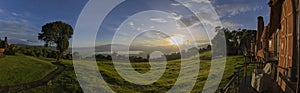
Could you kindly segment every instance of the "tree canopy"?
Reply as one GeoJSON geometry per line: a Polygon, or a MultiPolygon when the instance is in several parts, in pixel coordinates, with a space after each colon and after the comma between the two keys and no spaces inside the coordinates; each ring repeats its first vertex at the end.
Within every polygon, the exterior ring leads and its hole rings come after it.
{"type": "Polygon", "coordinates": [[[67,50],[69,46],[69,40],[72,36],[73,34],[73,30],[72,26],[66,23],[59,21],[54,22],[48,23],[42,27],[41,33],[38,34],[38,39],[44,41],[45,43],[45,47],[52,46],[56,46],[57,51],[58,49],[58,54],[57,61],[59,61],[63,53],[63,52],[67,50]]]}
{"type": "MultiPolygon", "coordinates": [[[[216,41],[221,41],[225,38],[226,39],[226,43],[227,53],[229,55],[236,55],[248,52],[250,48],[249,42],[251,38],[254,38],[256,34],[256,30],[239,29],[237,30],[230,30],[226,28],[218,27],[216,27],[216,29],[217,35],[213,38],[212,43],[216,45],[214,46],[222,46],[224,45],[219,45],[219,42],[216,41]]],[[[219,51],[220,48],[215,48],[215,51],[219,51]]]]}

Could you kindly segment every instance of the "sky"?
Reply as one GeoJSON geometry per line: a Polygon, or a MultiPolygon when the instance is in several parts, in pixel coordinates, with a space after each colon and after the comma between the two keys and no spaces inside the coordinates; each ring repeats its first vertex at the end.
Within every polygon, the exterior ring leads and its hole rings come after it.
{"type": "MultiPolygon", "coordinates": [[[[265,20],[265,25],[267,25],[269,18],[269,13],[268,0],[187,0],[177,0],[185,2],[181,3],[171,0],[128,0],[123,2],[117,6],[106,16],[97,33],[95,41],[82,41],[82,47],[86,47],[90,46],[88,42],[95,42],[96,45],[102,45],[115,43],[116,44],[126,44],[150,46],[154,44],[157,46],[178,45],[183,45],[193,43],[201,44],[207,42],[214,34],[214,27],[219,26],[219,19],[223,26],[232,30],[241,28],[242,29],[256,29],[257,21],[257,16],[263,16],[265,20]],[[217,15],[211,16],[211,8],[207,5],[212,5],[217,15]],[[202,17],[199,21],[198,17],[202,17]]],[[[82,10],[89,0],[10,0],[0,0],[0,38],[2,39],[7,35],[10,43],[15,44],[42,45],[44,43],[36,38],[41,31],[41,27],[47,23],[57,21],[62,21],[71,25],[75,30],[76,22],[80,15],[82,10]]],[[[105,6],[97,6],[97,8],[108,8],[105,6]]],[[[82,36],[87,38],[90,36],[82,36]]]]}

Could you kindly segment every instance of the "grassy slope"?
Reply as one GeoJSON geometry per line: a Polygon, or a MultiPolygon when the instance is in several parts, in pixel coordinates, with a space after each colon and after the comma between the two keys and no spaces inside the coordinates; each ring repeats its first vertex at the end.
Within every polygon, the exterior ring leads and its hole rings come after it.
{"type": "Polygon", "coordinates": [[[4,86],[13,85],[30,82],[41,79],[51,72],[55,70],[57,68],[49,62],[37,59],[37,58],[21,55],[18,55],[14,56],[7,56],[4,58],[0,58],[0,86],[4,86]]]}
{"type": "MultiPolygon", "coordinates": [[[[151,85],[144,86],[132,84],[132,83],[126,81],[121,77],[118,74],[114,68],[112,62],[98,62],[98,66],[101,73],[103,77],[112,89],[117,92],[127,93],[152,92],[164,92],[171,88],[176,81],[176,79],[180,70],[180,60],[175,60],[173,61],[169,61],[167,65],[167,68],[164,75],[156,82],[151,85]]],[[[45,92],[50,93],[59,92],[63,91],[67,93],[72,92],[82,92],[80,89],[78,82],[76,80],[76,76],[72,67],[72,61],[68,60],[66,60],[62,62],[68,67],[66,71],[50,82],[47,85],[24,91],[24,92],[28,93],[39,92],[45,92]]],[[[209,60],[211,53],[209,52],[205,52],[207,53],[200,54],[201,56],[200,70],[197,81],[192,92],[197,93],[197,92],[201,92],[208,75],[209,71],[210,63],[210,58],[209,60]]],[[[227,59],[226,67],[223,78],[221,82],[220,86],[224,86],[227,81],[228,83],[228,78],[233,72],[235,68],[242,66],[243,62],[243,57],[239,56],[228,56],[227,59]]],[[[137,72],[144,73],[148,71],[149,71],[150,65],[146,62],[142,62],[144,63],[131,63],[137,72]]],[[[44,59],[43,60],[52,61],[55,59],[44,59]]]]}
{"type": "MultiPolygon", "coordinates": [[[[82,91],[76,78],[76,76],[73,67],[72,60],[63,60],[62,62],[66,67],[66,69],[60,74],[52,80],[51,81],[47,83],[47,85],[37,87],[32,89],[26,90],[25,90],[19,93],[82,93],[82,91]]],[[[54,61],[57,59],[40,58],[41,60],[50,61],[54,61]]]]}
{"type": "MultiPolygon", "coordinates": [[[[242,56],[227,56],[226,68],[225,69],[221,83],[219,86],[219,89],[225,86],[226,82],[227,84],[230,78],[229,77],[234,73],[236,68],[240,68],[243,67],[244,61],[244,57],[242,56]]],[[[247,70],[248,75],[253,72],[254,66],[249,66],[247,70]]],[[[242,71],[240,74],[240,76],[242,76],[244,72],[242,71]]]]}
{"type": "MultiPolygon", "coordinates": [[[[151,85],[143,86],[136,85],[128,82],[121,78],[117,73],[113,67],[113,64],[110,62],[99,62],[98,64],[100,71],[104,72],[102,74],[106,80],[110,85],[114,91],[119,92],[125,92],[129,90],[131,91],[129,92],[165,92],[171,88],[176,81],[177,78],[180,70],[181,62],[180,60],[175,60],[173,61],[169,61],[167,65],[167,68],[164,75],[156,82],[151,85]],[[116,78],[112,80],[111,77],[112,77],[116,78]],[[140,88],[135,88],[138,87],[140,88]]],[[[209,72],[210,62],[210,60],[201,60],[201,62],[200,69],[197,81],[193,90],[193,92],[197,92],[201,91],[206,79],[209,72]]],[[[132,63],[132,64],[136,71],[141,72],[139,73],[144,73],[148,71],[149,71],[150,66],[149,64],[145,62],[146,63],[132,63]]],[[[209,56],[210,54],[210,52],[206,52],[206,53],[200,55],[203,56],[209,56]]]]}
{"type": "MultiPolygon", "coordinates": [[[[109,84],[112,89],[117,92],[126,92],[130,91],[131,92],[165,92],[171,88],[176,81],[177,78],[180,70],[180,60],[173,60],[175,61],[170,61],[168,62],[166,71],[164,75],[156,82],[151,85],[143,86],[136,85],[126,81],[120,76],[118,74],[114,68],[113,69],[113,64],[110,62],[98,62],[99,70],[101,71],[102,75],[104,78],[109,84]]],[[[210,66],[211,59],[210,61],[211,52],[206,52],[201,54],[200,55],[201,62],[200,65],[200,70],[199,72],[197,81],[192,91],[194,93],[196,93],[201,92],[205,83],[209,73],[210,66]]],[[[235,68],[240,67],[243,65],[243,57],[241,56],[228,56],[223,78],[221,82],[220,87],[223,87],[228,81],[228,77],[233,73],[235,68]]],[[[150,65],[146,62],[142,63],[131,63],[137,72],[144,73],[148,71],[149,71],[150,65]]],[[[249,72],[251,71],[253,70],[249,70],[249,72]]]]}

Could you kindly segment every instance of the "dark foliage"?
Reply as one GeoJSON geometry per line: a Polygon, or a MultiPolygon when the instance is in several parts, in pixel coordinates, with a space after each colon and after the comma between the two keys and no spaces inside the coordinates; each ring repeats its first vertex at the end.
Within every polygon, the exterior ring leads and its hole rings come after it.
{"type": "Polygon", "coordinates": [[[44,41],[45,43],[45,47],[51,46],[55,46],[58,51],[57,54],[57,61],[59,61],[62,57],[63,52],[65,52],[69,47],[69,39],[72,37],[73,33],[73,28],[69,24],[59,21],[55,21],[57,22],[48,23],[42,27],[41,33],[38,34],[38,39],[44,41]]]}
{"type": "MultiPolygon", "coordinates": [[[[223,41],[224,37],[226,41],[227,55],[239,55],[243,54],[244,50],[249,50],[250,46],[249,39],[255,36],[256,32],[256,30],[245,30],[247,29],[240,30],[242,29],[234,30],[230,31],[230,30],[226,28],[222,28],[218,27],[216,29],[217,34],[214,39],[213,37],[212,43],[216,45],[214,46],[223,46],[221,45],[217,45],[220,44],[216,41],[223,41]]],[[[215,48],[214,52],[215,51],[219,51],[217,50],[221,48],[215,48]]]]}

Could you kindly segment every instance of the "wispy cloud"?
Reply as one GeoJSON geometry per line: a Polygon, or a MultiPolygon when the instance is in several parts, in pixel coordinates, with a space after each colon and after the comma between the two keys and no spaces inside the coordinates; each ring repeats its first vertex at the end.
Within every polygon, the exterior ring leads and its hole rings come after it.
{"type": "Polygon", "coordinates": [[[162,18],[152,18],[149,20],[160,23],[164,23],[168,22],[168,21],[162,18]]]}
{"type": "Polygon", "coordinates": [[[40,44],[41,42],[37,40],[37,32],[40,30],[31,24],[26,20],[0,20],[0,32],[2,32],[0,36],[1,37],[7,36],[9,39],[10,43],[17,44],[40,44]]]}
{"type": "Polygon", "coordinates": [[[171,3],[172,6],[181,6],[183,4],[177,3],[171,3]]]}
{"type": "MultiPolygon", "coordinates": [[[[189,27],[191,28],[195,26],[202,25],[208,27],[206,26],[213,28],[216,26],[220,26],[222,24],[217,23],[217,20],[227,17],[230,17],[239,15],[239,14],[251,12],[260,10],[262,7],[256,5],[250,4],[245,4],[236,3],[232,4],[227,4],[217,5],[214,7],[216,11],[218,14],[218,16],[212,16],[208,10],[210,10],[210,9],[205,7],[205,6],[198,8],[200,11],[200,13],[196,13],[195,15],[192,15],[181,17],[178,23],[180,27],[189,27]],[[198,17],[202,18],[200,19],[200,21],[198,17]],[[209,12],[206,12],[207,11],[209,12]]],[[[235,29],[244,28],[245,26],[240,23],[236,23],[227,21],[223,21],[222,25],[227,28],[231,29],[235,29]]],[[[200,3],[207,3],[207,1],[209,2],[211,1],[205,0],[192,0],[189,2],[200,3]]]]}
{"type": "Polygon", "coordinates": [[[177,20],[181,22],[178,22],[178,24],[182,27],[189,27],[195,25],[193,24],[198,24],[200,21],[197,16],[193,15],[192,15],[185,17],[181,17],[180,20],[177,20]]]}
{"type": "Polygon", "coordinates": [[[217,13],[221,16],[225,16],[229,17],[237,15],[241,13],[243,13],[251,11],[256,11],[263,8],[261,8],[261,7],[253,5],[245,4],[233,4],[235,5],[231,4],[223,4],[225,5],[220,5],[216,6],[217,13]]]}
{"type": "Polygon", "coordinates": [[[179,15],[175,13],[171,13],[172,15],[173,16],[168,16],[168,18],[175,19],[176,20],[180,20],[182,17],[182,15],[179,15]]]}
{"type": "Polygon", "coordinates": [[[132,22],[130,22],[129,25],[132,26],[135,24],[132,22]]]}
{"type": "Polygon", "coordinates": [[[197,4],[207,4],[212,3],[212,0],[181,0],[182,4],[178,3],[177,5],[177,3],[173,4],[170,5],[175,6],[180,6],[184,5],[186,7],[190,7],[188,8],[195,6],[197,6],[197,4]]]}
{"type": "Polygon", "coordinates": [[[209,3],[211,1],[209,0],[191,0],[192,2],[199,3],[209,3]]]}
{"type": "Polygon", "coordinates": [[[244,27],[244,25],[232,22],[227,22],[229,21],[225,22],[222,23],[224,27],[229,29],[232,30],[236,30],[244,27]]]}
{"type": "Polygon", "coordinates": [[[4,10],[0,8],[0,14],[4,13],[5,11],[4,10]]]}
{"type": "Polygon", "coordinates": [[[165,46],[167,41],[165,41],[168,37],[169,39],[169,36],[161,32],[157,31],[153,31],[155,30],[151,31],[147,31],[142,33],[138,36],[136,38],[132,43],[132,45],[139,46],[143,45],[146,46],[154,46],[152,45],[161,46],[165,46]]]}
{"type": "Polygon", "coordinates": [[[168,36],[161,32],[157,31],[146,31],[148,32],[144,32],[142,35],[144,36],[144,39],[163,39],[168,38],[168,36]]]}
{"type": "Polygon", "coordinates": [[[10,13],[14,16],[18,16],[20,15],[14,12],[10,13]]]}

